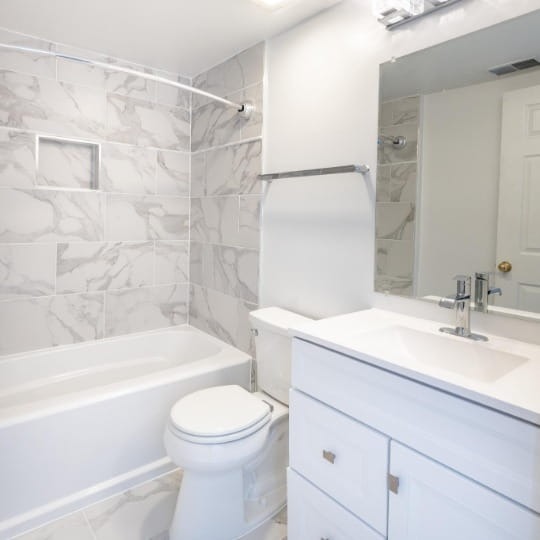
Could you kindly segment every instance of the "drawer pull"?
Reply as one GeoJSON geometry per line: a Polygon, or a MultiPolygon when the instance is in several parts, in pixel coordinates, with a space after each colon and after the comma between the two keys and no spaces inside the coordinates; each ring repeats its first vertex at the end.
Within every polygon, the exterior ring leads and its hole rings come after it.
{"type": "Polygon", "coordinates": [[[322,454],[323,458],[332,464],[334,464],[336,456],[333,452],[327,450],[323,450],[322,454]]]}
{"type": "Polygon", "coordinates": [[[399,477],[393,476],[392,474],[388,474],[388,490],[395,494],[398,494],[399,486],[399,477]]]}

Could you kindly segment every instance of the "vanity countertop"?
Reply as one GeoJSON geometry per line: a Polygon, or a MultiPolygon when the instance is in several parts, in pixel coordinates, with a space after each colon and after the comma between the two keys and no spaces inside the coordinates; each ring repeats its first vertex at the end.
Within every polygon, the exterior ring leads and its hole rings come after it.
{"type": "Polygon", "coordinates": [[[383,369],[461,397],[540,426],[540,346],[515,340],[487,334],[488,342],[474,342],[464,338],[443,334],[439,330],[441,323],[377,309],[362,311],[323,319],[290,329],[291,335],[344,354],[383,369]],[[429,361],[418,361],[422,356],[429,361]]]}

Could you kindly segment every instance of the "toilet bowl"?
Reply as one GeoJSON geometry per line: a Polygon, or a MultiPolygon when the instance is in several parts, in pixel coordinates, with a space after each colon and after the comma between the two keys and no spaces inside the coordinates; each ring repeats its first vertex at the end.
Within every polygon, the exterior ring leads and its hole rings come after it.
{"type": "Polygon", "coordinates": [[[269,520],[286,505],[286,468],[288,464],[288,393],[290,382],[290,339],[287,333],[289,326],[310,320],[296,314],[277,308],[266,308],[250,313],[250,320],[254,331],[257,354],[258,382],[260,391],[254,393],[235,385],[213,387],[192,393],[178,401],[171,410],[164,437],[165,446],[170,459],[184,471],[175,513],[169,532],[169,540],[229,540],[240,539],[269,520]]]}

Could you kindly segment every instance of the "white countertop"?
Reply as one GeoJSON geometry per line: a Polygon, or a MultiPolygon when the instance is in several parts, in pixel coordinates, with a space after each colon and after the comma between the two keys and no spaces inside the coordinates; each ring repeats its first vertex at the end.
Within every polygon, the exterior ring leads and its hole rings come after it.
{"type": "Polygon", "coordinates": [[[487,334],[489,342],[471,342],[467,339],[439,333],[441,323],[377,309],[362,311],[315,321],[290,329],[291,335],[347,355],[373,365],[494,409],[540,426],[540,346],[487,334]],[[500,352],[526,358],[523,363],[506,374],[492,381],[475,380],[456,372],[416,360],[411,354],[404,354],[390,344],[375,345],[372,337],[384,330],[397,327],[406,328],[436,335],[444,339],[470,344],[473,348],[482,347],[484,352],[492,350],[494,358],[500,352]],[[385,350],[392,353],[386,355],[385,350]]]}

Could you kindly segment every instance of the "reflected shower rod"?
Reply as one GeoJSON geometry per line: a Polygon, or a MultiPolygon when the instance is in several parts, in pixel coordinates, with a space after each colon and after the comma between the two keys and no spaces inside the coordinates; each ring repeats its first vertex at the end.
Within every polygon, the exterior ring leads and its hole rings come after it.
{"type": "Polygon", "coordinates": [[[248,119],[255,110],[254,106],[251,102],[237,103],[227,99],[199,89],[167,78],[136,70],[87,58],[67,54],[58,52],[10,44],[0,43],[0,48],[50,56],[93,66],[112,71],[120,72],[169,85],[205,97],[236,109],[239,114],[248,119]]]}

